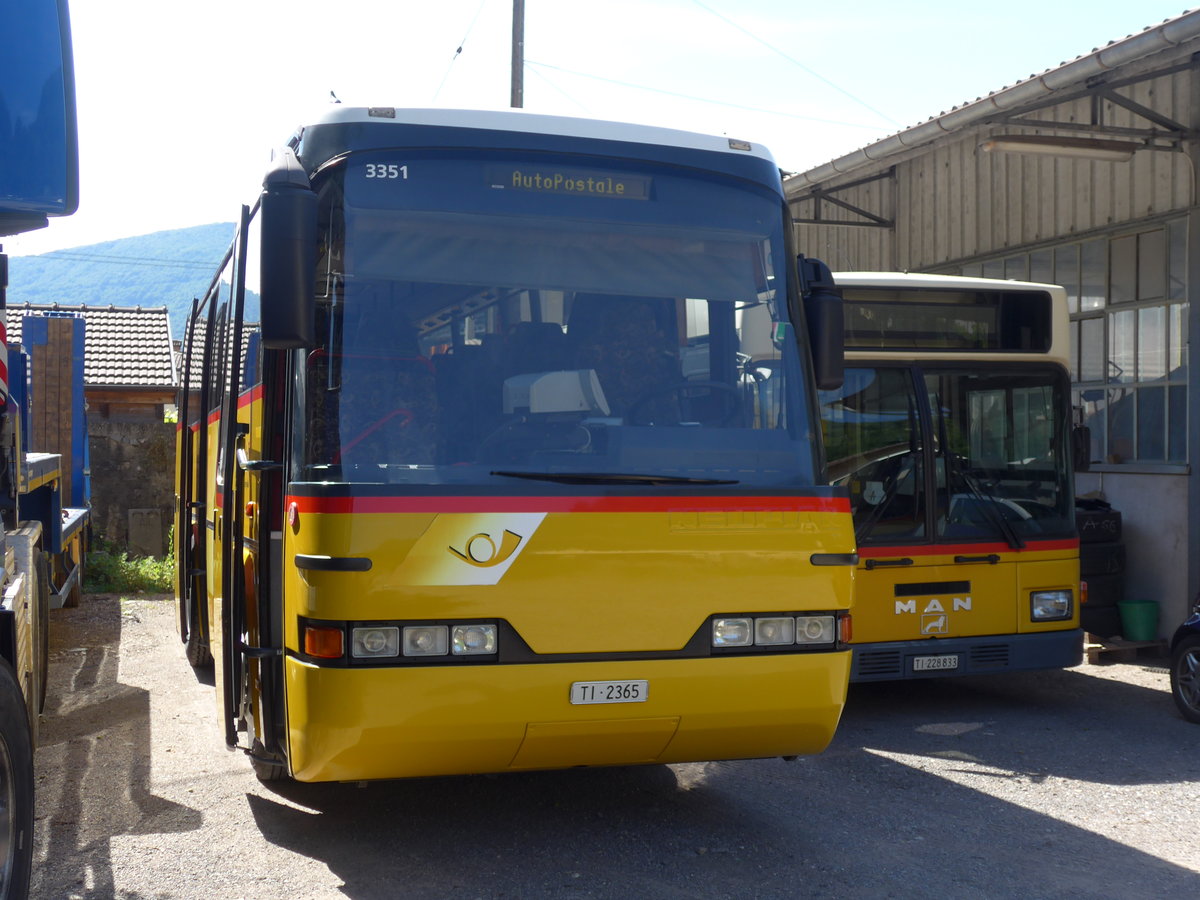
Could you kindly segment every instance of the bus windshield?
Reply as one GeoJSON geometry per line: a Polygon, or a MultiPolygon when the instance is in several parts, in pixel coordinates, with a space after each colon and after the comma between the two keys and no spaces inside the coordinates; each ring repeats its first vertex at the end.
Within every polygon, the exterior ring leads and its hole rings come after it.
{"type": "Polygon", "coordinates": [[[816,459],[799,376],[804,369],[787,318],[787,260],[780,198],[739,183],[654,166],[542,156],[532,159],[459,151],[426,156],[374,151],[351,156],[317,177],[324,242],[318,277],[317,347],[304,352],[297,376],[296,454],[303,480],[414,484],[500,485],[507,491],[546,491],[549,484],[675,484],[807,486],[814,484],[816,459]]]}
{"type": "Polygon", "coordinates": [[[849,488],[859,543],[894,543],[936,541],[1004,541],[1017,548],[1026,540],[1070,536],[1074,525],[1065,436],[1065,374],[1053,366],[1017,366],[994,365],[982,372],[953,367],[857,367],[847,370],[845,386],[839,391],[822,393],[822,415],[830,461],[830,479],[849,488]]]}

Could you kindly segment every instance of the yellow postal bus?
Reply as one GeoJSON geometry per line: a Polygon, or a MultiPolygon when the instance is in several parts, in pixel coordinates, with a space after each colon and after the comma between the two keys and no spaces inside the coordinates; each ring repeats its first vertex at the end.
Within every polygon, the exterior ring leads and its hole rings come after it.
{"type": "Polygon", "coordinates": [[[763,148],[721,137],[520,113],[338,108],[298,132],[270,172],[208,294],[194,305],[183,350],[177,541],[180,634],[195,665],[213,661],[227,742],[247,750],[260,777],[319,781],[809,754],[827,746],[842,711],[850,664],[848,639],[855,547],[846,491],[827,484],[815,391],[839,383],[842,311],[826,267],[795,256],[778,168],[763,148]]]}
{"type": "Polygon", "coordinates": [[[967,278],[886,273],[835,273],[844,300],[846,369],[843,386],[822,394],[821,411],[832,483],[848,488],[861,558],[856,572],[853,682],[1064,667],[1081,662],[1083,634],[1079,626],[1079,545],[1074,516],[1066,293],[1056,286],[967,278]]]}

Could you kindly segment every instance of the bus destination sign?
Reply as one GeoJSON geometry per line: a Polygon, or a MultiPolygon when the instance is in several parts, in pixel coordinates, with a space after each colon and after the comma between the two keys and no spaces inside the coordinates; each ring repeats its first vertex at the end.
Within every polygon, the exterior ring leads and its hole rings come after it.
{"type": "Polygon", "coordinates": [[[552,167],[515,166],[492,166],[488,168],[487,177],[492,188],[538,193],[622,199],[649,200],[651,178],[646,176],[624,175],[611,173],[552,167]]]}

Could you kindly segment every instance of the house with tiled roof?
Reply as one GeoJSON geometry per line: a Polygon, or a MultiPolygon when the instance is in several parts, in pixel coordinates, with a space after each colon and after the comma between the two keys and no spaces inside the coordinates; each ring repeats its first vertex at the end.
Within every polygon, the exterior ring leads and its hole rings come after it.
{"type": "Polygon", "coordinates": [[[173,507],[174,424],[165,422],[166,407],[175,403],[177,382],[167,307],[131,307],[12,303],[4,311],[9,343],[22,343],[24,320],[30,316],[74,316],[84,319],[84,389],[88,421],[93,532],[137,555],[160,556],[166,551],[166,536],[173,507]]]}
{"type": "Polygon", "coordinates": [[[84,372],[85,393],[91,419],[162,422],[166,405],[175,403],[176,383],[169,318],[167,307],[130,307],[27,303],[9,305],[5,312],[9,342],[21,343],[22,321],[28,315],[75,315],[85,319],[85,349],[84,372]]]}

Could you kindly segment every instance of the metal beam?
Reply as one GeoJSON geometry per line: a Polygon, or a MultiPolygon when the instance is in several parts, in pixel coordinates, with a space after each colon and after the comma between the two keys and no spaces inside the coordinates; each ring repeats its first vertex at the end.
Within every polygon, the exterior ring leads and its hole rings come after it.
{"type": "Polygon", "coordinates": [[[1178,134],[1185,134],[1188,130],[1185,126],[1137,102],[1122,96],[1110,90],[1101,90],[1099,95],[1111,102],[1128,110],[1138,116],[1158,125],[1167,131],[1178,134]]]}
{"type": "Polygon", "coordinates": [[[813,204],[814,218],[792,218],[794,224],[838,225],[856,227],[869,227],[890,228],[894,227],[894,221],[850,203],[836,196],[837,193],[875,182],[894,179],[895,166],[888,168],[885,172],[844,183],[831,188],[817,187],[811,189],[801,196],[789,200],[789,208],[798,203],[811,200],[813,204]],[[822,217],[822,201],[861,217],[865,221],[827,219],[822,217]]]}

